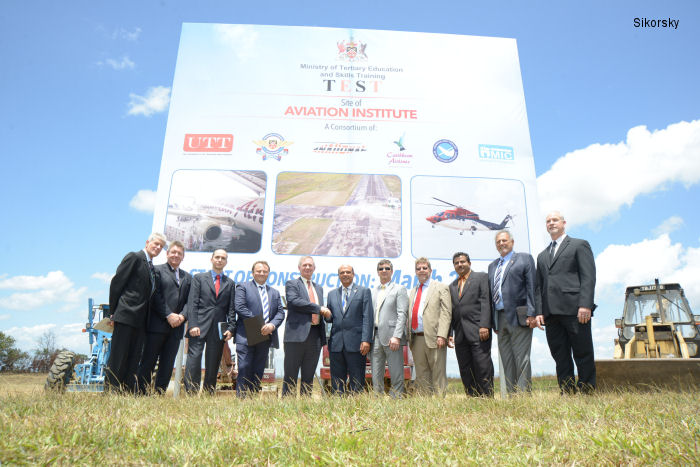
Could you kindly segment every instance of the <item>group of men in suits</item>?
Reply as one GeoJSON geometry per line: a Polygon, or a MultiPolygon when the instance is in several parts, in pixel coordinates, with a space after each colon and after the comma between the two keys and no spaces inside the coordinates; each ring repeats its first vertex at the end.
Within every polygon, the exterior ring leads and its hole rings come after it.
{"type": "MultiPolygon", "coordinates": [[[[414,357],[417,391],[444,395],[446,388],[446,348],[454,347],[465,393],[475,396],[492,396],[494,370],[491,358],[492,329],[497,334],[502,378],[509,393],[531,391],[530,353],[533,328],[545,329],[561,392],[591,392],[595,387],[595,371],[590,320],[594,311],[595,263],[589,243],[566,235],[564,215],[556,211],[547,215],[546,227],[553,243],[538,255],[536,268],[532,255],[513,251],[514,239],[508,230],[499,231],[494,238],[499,257],[488,265],[488,273],[472,271],[469,254],[459,251],[452,256],[456,279],[448,286],[434,279],[429,259],[421,257],[415,261],[417,285],[408,292],[405,287],[392,281],[393,264],[384,258],[376,265],[380,284],[372,290],[354,283],[354,268],[346,263],[337,269],[341,285],[330,292],[325,306],[323,288],[312,280],[316,264],[311,256],[302,257],[297,265],[301,276],[284,284],[287,301],[283,396],[297,394],[297,380],[301,374],[300,395],[310,395],[322,345],[329,344],[332,389],[335,393],[358,393],[364,386],[366,359],[371,356],[374,391],[383,392],[385,363],[391,378],[391,396],[400,398],[405,392],[403,376],[403,346],[408,344],[414,357]],[[325,323],[331,323],[330,336],[327,340],[325,323]],[[573,375],[575,363],[579,380],[573,375]]],[[[114,327],[106,380],[107,388],[137,391],[149,387],[154,366],[160,362],[154,389],[164,393],[171,376],[174,360],[187,320],[189,345],[184,388],[191,393],[199,391],[202,353],[205,362],[204,391],[213,392],[224,343],[234,336],[239,367],[237,394],[242,397],[259,391],[270,347],[279,347],[278,329],[286,317],[280,293],[266,282],[271,269],[266,261],[255,261],[251,280],[237,285],[223,273],[228,254],[222,249],[212,252],[212,270],[192,276],[178,267],[184,258],[184,245],[172,241],[165,264],[154,267],[152,261],[166,244],[164,235],[153,233],[142,250],[125,255],[110,285],[110,305],[114,327]],[[259,329],[247,326],[249,321],[261,324],[259,329]]]]}

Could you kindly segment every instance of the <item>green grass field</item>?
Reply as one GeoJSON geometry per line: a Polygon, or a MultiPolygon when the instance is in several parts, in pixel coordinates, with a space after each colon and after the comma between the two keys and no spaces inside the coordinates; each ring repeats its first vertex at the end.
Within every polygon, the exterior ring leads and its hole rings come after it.
{"type": "Polygon", "coordinates": [[[352,398],[322,397],[319,393],[311,400],[277,400],[270,398],[240,401],[230,396],[174,398],[170,397],[139,397],[96,394],[46,394],[40,389],[43,379],[35,375],[32,383],[8,382],[3,374],[0,381],[0,464],[65,464],[328,465],[528,465],[533,464],[596,465],[629,464],[700,465],[700,404],[697,393],[603,393],[590,396],[560,396],[551,386],[551,379],[537,385],[532,395],[505,399],[472,399],[464,396],[458,382],[452,381],[446,398],[411,397],[399,401],[368,394],[352,398]]]}
{"type": "Polygon", "coordinates": [[[385,184],[391,193],[392,196],[401,199],[401,181],[399,177],[392,175],[383,175],[382,178],[385,184]]]}
{"type": "Polygon", "coordinates": [[[275,239],[275,243],[284,242],[291,242],[298,244],[290,254],[311,254],[313,249],[323,237],[332,223],[334,219],[311,219],[305,218],[296,220],[289,228],[279,234],[275,239]]]}
{"type": "Polygon", "coordinates": [[[320,201],[332,202],[324,205],[335,205],[339,206],[344,204],[350,196],[357,183],[362,175],[340,174],[283,172],[279,174],[277,178],[276,199],[277,204],[283,203],[310,191],[321,195],[312,197],[316,201],[311,205],[317,205],[316,203],[320,201]],[[325,200],[323,195],[324,191],[332,193],[332,199],[325,200]]]}

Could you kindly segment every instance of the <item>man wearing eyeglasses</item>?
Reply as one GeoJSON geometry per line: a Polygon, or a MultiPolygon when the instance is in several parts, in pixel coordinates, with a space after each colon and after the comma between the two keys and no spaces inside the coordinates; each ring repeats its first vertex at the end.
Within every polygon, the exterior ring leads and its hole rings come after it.
{"type": "Polygon", "coordinates": [[[371,355],[373,387],[376,393],[384,394],[385,361],[388,366],[391,382],[391,388],[390,395],[395,398],[403,395],[405,390],[403,372],[403,347],[406,343],[405,336],[405,327],[408,311],[408,295],[405,287],[392,281],[393,265],[387,258],[378,262],[377,270],[380,281],[380,285],[372,290],[372,302],[374,314],[374,340],[371,355]]]}
{"type": "Polygon", "coordinates": [[[411,290],[409,304],[409,319],[407,319],[407,334],[410,340],[410,348],[414,357],[417,391],[425,393],[432,393],[444,396],[447,385],[446,372],[446,351],[451,322],[452,310],[450,295],[448,287],[436,280],[431,280],[432,269],[429,260],[422,256],[415,261],[415,270],[419,283],[415,288],[411,290]]]}

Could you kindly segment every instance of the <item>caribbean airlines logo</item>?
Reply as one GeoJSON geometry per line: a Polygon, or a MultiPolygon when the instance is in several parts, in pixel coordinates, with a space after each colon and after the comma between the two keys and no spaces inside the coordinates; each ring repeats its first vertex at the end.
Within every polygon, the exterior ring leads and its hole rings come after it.
{"type": "Polygon", "coordinates": [[[479,147],[479,159],[481,160],[503,162],[514,162],[514,151],[512,147],[504,146],[480,144],[479,147]]]}
{"type": "Polygon", "coordinates": [[[337,42],[338,54],[337,59],[350,62],[361,61],[366,61],[368,58],[366,54],[366,50],[367,44],[360,41],[355,41],[352,36],[347,42],[345,40],[337,42]]]}
{"type": "Polygon", "coordinates": [[[394,146],[394,150],[387,153],[386,156],[389,166],[408,167],[412,164],[413,156],[406,148],[404,142],[405,136],[405,132],[401,137],[394,141],[393,142],[394,146]]]}
{"type": "Polygon", "coordinates": [[[433,153],[436,159],[441,162],[446,163],[451,163],[457,158],[458,154],[458,149],[455,143],[449,140],[445,139],[441,139],[434,144],[433,149],[433,153]]]}
{"type": "Polygon", "coordinates": [[[186,134],[184,141],[183,150],[187,152],[206,153],[204,152],[221,153],[231,152],[233,143],[233,134],[186,134]]]}
{"type": "Polygon", "coordinates": [[[350,154],[367,151],[366,145],[359,143],[347,143],[325,142],[316,142],[314,145],[313,152],[324,154],[350,154]]]}
{"type": "Polygon", "coordinates": [[[280,161],[282,156],[288,154],[287,146],[288,146],[294,143],[286,140],[279,134],[275,133],[269,133],[262,138],[262,140],[256,140],[252,141],[258,146],[256,153],[261,156],[263,161],[269,158],[267,157],[280,161]]]}

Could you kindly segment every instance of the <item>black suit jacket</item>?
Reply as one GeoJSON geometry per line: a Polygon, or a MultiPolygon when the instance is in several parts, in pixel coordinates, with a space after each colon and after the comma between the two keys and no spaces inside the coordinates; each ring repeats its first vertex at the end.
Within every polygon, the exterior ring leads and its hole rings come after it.
{"type": "Polygon", "coordinates": [[[596,276],[596,270],[593,254],[588,241],[571,237],[567,235],[557,250],[555,257],[550,263],[548,247],[540,253],[537,260],[536,310],[546,318],[551,315],[562,315],[577,316],[579,306],[595,310],[594,295],[596,276]]]}
{"type": "MultiPolygon", "coordinates": [[[[516,311],[516,307],[527,306],[527,316],[535,316],[535,293],[536,271],[534,260],[530,254],[515,252],[502,273],[501,290],[504,308],[504,315],[511,326],[515,327],[519,326],[516,311]]],[[[500,258],[488,265],[489,289],[493,293],[495,274],[500,258]]],[[[493,312],[492,316],[494,329],[498,331],[503,326],[498,321],[498,315],[495,309],[492,295],[490,302],[493,312]]]]}
{"type": "Polygon", "coordinates": [[[491,329],[491,314],[488,275],[484,273],[471,271],[463,288],[463,296],[459,297],[458,279],[452,282],[449,287],[452,304],[452,316],[451,329],[454,333],[454,338],[456,345],[463,342],[472,343],[480,343],[479,328],[491,329]]]}
{"type": "Polygon", "coordinates": [[[179,272],[180,283],[177,282],[174,271],[167,263],[155,266],[156,286],[156,291],[152,299],[147,328],[148,332],[155,333],[166,334],[172,331],[178,334],[181,339],[184,331],[184,323],[176,328],[171,327],[166,318],[170,313],[183,314],[187,302],[192,280],[192,276],[181,268],[179,272]]]}
{"type": "Polygon", "coordinates": [[[198,274],[193,277],[186,307],[186,317],[189,329],[200,327],[200,336],[204,338],[212,326],[217,326],[219,322],[227,322],[229,331],[235,335],[234,310],[235,282],[222,274],[220,281],[220,291],[217,297],[211,271],[207,271],[198,274]]]}
{"type": "MultiPolygon", "coordinates": [[[[287,314],[284,337],[284,342],[304,342],[308,337],[311,327],[312,314],[318,314],[320,317],[320,308],[324,305],[323,296],[323,288],[319,285],[312,282],[318,302],[318,304],[310,302],[308,291],[302,278],[298,278],[287,281],[285,285],[285,292],[287,303],[287,314]]],[[[322,327],[320,335],[321,345],[326,345],[326,333],[323,318],[320,321],[322,327]]]]}
{"type": "Polygon", "coordinates": [[[139,328],[145,327],[154,286],[151,277],[146,253],[142,250],[128,253],[123,259],[110,283],[109,304],[113,321],[139,328]]]}

